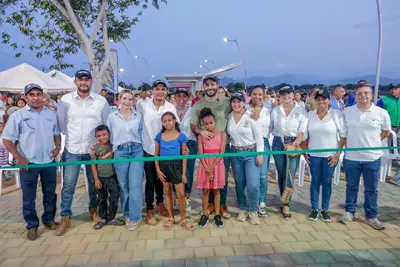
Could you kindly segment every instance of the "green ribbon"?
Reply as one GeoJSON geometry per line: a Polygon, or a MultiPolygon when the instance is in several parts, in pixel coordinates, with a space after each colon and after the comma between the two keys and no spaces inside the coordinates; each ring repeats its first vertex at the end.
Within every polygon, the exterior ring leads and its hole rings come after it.
{"type": "Polygon", "coordinates": [[[77,161],[59,162],[55,162],[44,164],[15,165],[13,166],[1,166],[0,169],[11,169],[34,168],[55,167],[73,165],[80,165],[103,164],[123,163],[136,162],[157,161],[174,160],[191,159],[195,159],[233,157],[239,157],[237,156],[245,157],[263,155],[300,154],[316,153],[325,152],[337,152],[358,151],[377,150],[400,149],[400,145],[396,147],[378,147],[356,148],[346,148],[338,149],[340,148],[328,149],[320,149],[306,150],[274,151],[270,150],[265,152],[238,152],[234,153],[212,154],[202,154],[190,155],[170,156],[146,157],[112,159],[98,160],[77,161]]]}

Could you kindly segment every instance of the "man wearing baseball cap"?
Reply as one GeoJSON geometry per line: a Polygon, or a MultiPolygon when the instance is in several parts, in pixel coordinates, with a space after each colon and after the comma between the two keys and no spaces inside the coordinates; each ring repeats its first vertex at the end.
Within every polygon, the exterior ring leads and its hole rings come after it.
{"type": "MultiPolygon", "coordinates": [[[[86,70],[77,70],[74,82],[78,89],[65,95],[60,100],[57,107],[57,116],[62,132],[65,136],[65,146],[62,157],[64,162],[79,161],[89,161],[91,148],[96,142],[94,130],[98,125],[106,125],[110,109],[109,105],[105,97],[91,91],[92,83],[92,76],[90,72],[86,70]]],[[[72,215],[71,207],[81,166],[79,165],[67,165],[63,167],[63,183],[61,195],[61,214],[62,220],[60,225],[56,230],[56,235],[63,235],[71,225],[70,219],[72,215]]],[[[98,204],[97,191],[95,187],[91,166],[85,165],[89,198],[89,211],[91,220],[97,220],[97,208],[98,204]]]]}
{"type": "MultiPolygon", "coordinates": [[[[38,84],[27,84],[24,91],[26,97],[27,105],[23,108],[13,113],[10,117],[7,123],[2,136],[4,145],[7,149],[15,158],[18,165],[24,165],[45,164],[53,162],[60,152],[61,144],[60,130],[55,113],[43,106],[43,90],[38,84]],[[18,140],[18,146],[14,143],[18,140]]],[[[20,173],[23,198],[22,210],[27,229],[27,238],[34,241],[38,236],[39,219],[37,215],[35,205],[38,179],[40,175],[43,194],[43,205],[44,212],[42,216],[42,223],[51,230],[55,230],[58,225],[54,220],[57,200],[56,189],[57,178],[56,173],[56,167],[41,167],[37,168],[21,169],[20,173]]]]}

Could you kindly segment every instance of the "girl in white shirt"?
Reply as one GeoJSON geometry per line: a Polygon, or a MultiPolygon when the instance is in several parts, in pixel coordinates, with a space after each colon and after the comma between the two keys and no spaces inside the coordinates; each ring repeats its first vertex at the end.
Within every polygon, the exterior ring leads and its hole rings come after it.
{"type": "MultiPolygon", "coordinates": [[[[307,114],[305,109],[297,105],[294,99],[293,89],[289,86],[285,86],[279,90],[281,105],[273,109],[271,115],[272,121],[271,126],[273,138],[272,150],[277,151],[284,151],[290,143],[297,146],[303,141],[303,137],[307,126],[307,114]]],[[[289,209],[290,197],[293,190],[294,180],[299,163],[299,157],[290,158],[285,154],[278,154],[274,156],[275,165],[278,173],[278,181],[281,197],[284,193],[283,199],[282,197],[281,212],[283,217],[287,219],[292,218],[289,209]],[[287,187],[285,195],[284,192],[286,187],[287,187]]]]}
{"type": "MultiPolygon", "coordinates": [[[[308,135],[308,139],[304,142],[308,149],[324,149],[343,148],[345,143],[346,131],[344,117],[341,111],[330,108],[330,97],[329,93],[325,88],[315,93],[315,100],[317,109],[308,113],[308,125],[307,129],[308,135]]],[[[340,152],[320,152],[318,153],[311,153],[305,158],[309,163],[312,176],[310,190],[311,205],[312,211],[309,216],[309,220],[317,221],[319,214],[319,192],[322,185],[322,207],[321,216],[323,221],[328,222],[332,221],[328,213],[330,198],[332,190],[332,177],[337,163],[340,156],[340,152]]]]}
{"type": "MultiPolygon", "coordinates": [[[[240,210],[237,220],[243,222],[245,221],[248,213],[252,224],[261,224],[257,214],[260,189],[260,168],[263,164],[263,155],[258,156],[244,156],[232,157],[231,160],[235,182],[237,199],[240,210]],[[246,200],[245,187],[247,187],[247,198],[246,200]]],[[[231,103],[232,111],[229,115],[228,120],[227,132],[231,137],[231,153],[250,152],[256,151],[259,152],[264,152],[264,144],[260,124],[254,121],[249,114],[244,111],[245,98],[243,94],[238,92],[231,95],[231,103]]]]}
{"type": "MultiPolygon", "coordinates": [[[[270,149],[269,141],[268,139],[270,134],[269,131],[271,119],[270,118],[270,111],[263,102],[264,98],[264,91],[261,86],[257,85],[252,88],[251,93],[251,101],[247,112],[261,126],[262,135],[264,144],[264,152],[268,152],[270,149]]],[[[264,217],[267,215],[266,210],[266,197],[268,186],[268,173],[270,158],[270,154],[264,154],[264,161],[262,166],[260,169],[260,192],[259,203],[258,216],[264,217]]]]}

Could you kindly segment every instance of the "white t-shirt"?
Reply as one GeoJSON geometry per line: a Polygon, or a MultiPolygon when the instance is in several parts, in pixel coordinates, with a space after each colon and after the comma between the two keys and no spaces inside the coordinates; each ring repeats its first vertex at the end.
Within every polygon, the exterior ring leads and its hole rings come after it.
{"type": "Polygon", "coordinates": [[[181,132],[185,134],[189,141],[190,140],[195,141],[197,140],[195,135],[194,134],[191,129],[191,125],[190,121],[192,116],[192,107],[189,107],[182,119],[180,124],[180,128],[181,132]]]}
{"type": "Polygon", "coordinates": [[[248,113],[243,114],[242,118],[236,123],[235,123],[232,112],[228,117],[227,133],[231,136],[231,145],[238,147],[247,147],[252,145],[256,145],[256,152],[264,152],[264,141],[262,135],[261,127],[259,123],[253,120],[248,113]]]}
{"type": "MultiPolygon", "coordinates": [[[[382,143],[380,135],[382,131],[391,130],[391,125],[390,118],[387,111],[371,104],[371,106],[366,112],[361,112],[356,105],[345,108],[343,112],[347,129],[347,134],[346,148],[352,148],[381,147],[382,143]]],[[[380,150],[364,150],[360,151],[349,151],[345,153],[345,159],[356,161],[363,161],[370,162],[378,160],[384,153],[380,150]]]]}
{"type": "Polygon", "coordinates": [[[297,137],[301,132],[306,133],[307,123],[307,113],[305,109],[301,107],[296,103],[296,106],[287,117],[284,110],[282,104],[273,109],[271,116],[272,119],[271,122],[272,135],[280,137],[297,137]]]}
{"type": "MultiPolygon", "coordinates": [[[[346,127],[343,114],[340,110],[329,109],[327,114],[321,121],[317,114],[316,110],[308,112],[308,125],[307,129],[308,141],[308,149],[332,149],[338,147],[338,143],[339,137],[346,137],[346,127]]],[[[318,157],[329,157],[336,152],[320,152],[318,153],[310,153],[311,156],[318,157]]]]}
{"type": "Polygon", "coordinates": [[[141,113],[143,117],[142,143],[143,150],[153,156],[155,152],[155,138],[157,134],[161,131],[162,127],[162,123],[161,118],[164,113],[169,111],[173,113],[177,119],[178,122],[180,122],[179,118],[177,114],[175,106],[169,102],[165,101],[163,105],[157,110],[153,102],[153,98],[148,98],[137,106],[137,111],[141,113]]]}

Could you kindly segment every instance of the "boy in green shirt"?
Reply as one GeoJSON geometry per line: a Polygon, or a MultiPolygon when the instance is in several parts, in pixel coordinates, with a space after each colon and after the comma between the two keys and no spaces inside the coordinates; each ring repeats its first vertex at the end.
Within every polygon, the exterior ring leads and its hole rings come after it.
{"type": "MultiPolygon", "coordinates": [[[[94,228],[98,230],[104,227],[106,224],[118,226],[124,225],[125,222],[115,219],[118,207],[118,203],[120,195],[118,183],[113,165],[114,164],[92,164],[91,166],[96,188],[98,189],[99,209],[99,216],[101,219],[95,224],[94,228]],[[106,203],[108,199],[110,203],[106,203]]],[[[109,140],[110,132],[107,126],[103,125],[100,125],[95,128],[95,135],[98,142],[92,147],[91,158],[92,160],[111,159],[113,158],[113,149],[109,140]]]]}

